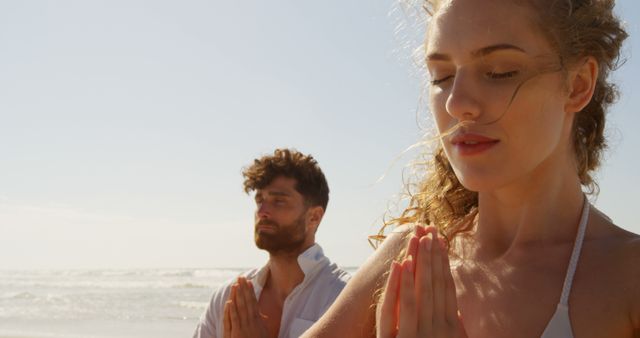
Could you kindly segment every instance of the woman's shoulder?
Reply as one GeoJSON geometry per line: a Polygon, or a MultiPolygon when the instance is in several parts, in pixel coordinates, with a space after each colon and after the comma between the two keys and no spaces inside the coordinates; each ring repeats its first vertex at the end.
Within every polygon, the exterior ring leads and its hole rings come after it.
{"type": "Polygon", "coordinates": [[[623,227],[618,225],[605,215],[599,212],[588,225],[593,228],[585,239],[578,269],[582,270],[583,282],[587,286],[586,290],[592,295],[597,294],[602,303],[607,303],[621,312],[617,314],[632,321],[628,324],[635,329],[640,328],[640,235],[627,230],[623,227]]]}
{"type": "Polygon", "coordinates": [[[592,244],[598,255],[611,261],[613,266],[629,266],[629,264],[636,263],[634,268],[624,269],[620,272],[629,273],[640,273],[640,235],[632,232],[617,224],[611,219],[598,210],[593,224],[594,230],[591,237],[587,239],[592,244]],[[618,264],[612,263],[617,262],[618,264]]]}
{"type": "Polygon", "coordinates": [[[620,274],[633,281],[634,284],[638,286],[638,295],[640,298],[640,235],[634,233],[624,229],[616,225],[616,234],[609,239],[609,243],[605,247],[610,253],[610,258],[618,264],[614,264],[617,266],[620,274]]]}
{"type": "MultiPolygon", "coordinates": [[[[604,214],[598,211],[595,222],[595,229],[593,239],[601,249],[606,251],[615,256],[611,258],[616,258],[625,262],[630,259],[640,263],[640,235],[629,231],[627,226],[621,226],[617,224],[610,218],[604,214]]],[[[640,270],[640,265],[638,265],[638,270],[640,270]]]]}
{"type": "Polygon", "coordinates": [[[599,257],[594,260],[599,261],[599,266],[602,270],[606,270],[609,279],[617,281],[618,286],[626,285],[621,290],[625,290],[627,296],[632,298],[638,305],[640,309],[640,235],[625,229],[628,225],[620,226],[601,212],[596,221],[594,236],[590,241],[594,256],[599,257]]]}
{"type": "Polygon", "coordinates": [[[613,241],[615,247],[610,251],[612,252],[611,259],[614,267],[610,272],[616,283],[611,285],[618,290],[618,294],[626,303],[632,327],[636,330],[640,330],[640,235],[631,232],[618,227],[618,234],[613,241]]]}
{"type": "Polygon", "coordinates": [[[633,278],[634,283],[639,286],[638,290],[640,291],[640,235],[634,233],[619,227],[618,234],[613,241],[617,250],[613,250],[615,257],[611,257],[617,260],[625,267],[621,272],[633,278]]]}

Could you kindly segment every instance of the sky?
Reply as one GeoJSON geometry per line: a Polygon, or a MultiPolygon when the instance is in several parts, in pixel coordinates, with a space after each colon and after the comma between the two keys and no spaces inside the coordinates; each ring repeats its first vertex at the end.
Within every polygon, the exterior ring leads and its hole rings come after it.
{"type": "MultiPolygon", "coordinates": [[[[254,159],[279,147],[292,147],[315,156],[327,176],[331,191],[329,206],[316,238],[328,256],[342,266],[359,266],[371,252],[366,236],[377,232],[384,213],[398,201],[405,166],[416,156],[413,152],[400,156],[430,125],[426,112],[418,112],[422,78],[410,56],[415,43],[403,36],[413,31],[396,29],[404,19],[391,0],[260,1],[142,0],[1,0],[0,5],[0,269],[251,267],[263,264],[267,256],[253,246],[253,199],[242,191],[241,169],[254,159]]],[[[640,47],[640,16],[640,4],[633,0],[621,0],[616,6],[631,35],[623,52],[628,61],[615,76],[624,95],[609,116],[610,151],[598,176],[602,191],[594,203],[624,229],[640,233],[639,217],[633,209],[637,200],[640,138],[634,127],[640,124],[640,98],[633,94],[633,80],[640,78],[640,60],[634,57],[640,47]]]]}

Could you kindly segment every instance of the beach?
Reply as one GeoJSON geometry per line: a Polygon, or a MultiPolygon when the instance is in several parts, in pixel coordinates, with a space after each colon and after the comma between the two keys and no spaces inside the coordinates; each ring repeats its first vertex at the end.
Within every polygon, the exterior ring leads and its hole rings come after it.
{"type": "Polygon", "coordinates": [[[205,309],[213,289],[248,269],[244,268],[220,269],[208,268],[204,269],[118,269],[96,270],[0,270],[0,338],[167,338],[190,337],[200,316],[205,309]]]}
{"type": "Polygon", "coordinates": [[[129,269],[125,270],[54,270],[0,271],[0,338],[50,338],[54,337],[75,338],[186,337],[191,336],[198,319],[205,308],[211,293],[215,287],[239,274],[243,269],[129,269]]]}

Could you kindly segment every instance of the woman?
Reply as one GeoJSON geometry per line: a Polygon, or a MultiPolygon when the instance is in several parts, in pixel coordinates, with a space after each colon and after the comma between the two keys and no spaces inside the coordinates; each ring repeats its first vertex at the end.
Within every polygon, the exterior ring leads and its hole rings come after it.
{"type": "Polygon", "coordinates": [[[606,145],[603,133],[606,108],[615,100],[615,88],[607,81],[610,70],[615,69],[625,32],[612,12],[614,0],[445,0],[424,4],[431,16],[425,44],[427,70],[430,74],[429,103],[441,139],[430,170],[411,200],[409,208],[394,223],[399,226],[367,261],[326,314],[304,337],[465,337],[640,337],[640,237],[621,229],[588,203],[583,191],[592,193],[598,190],[592,177],[606,145]]]}

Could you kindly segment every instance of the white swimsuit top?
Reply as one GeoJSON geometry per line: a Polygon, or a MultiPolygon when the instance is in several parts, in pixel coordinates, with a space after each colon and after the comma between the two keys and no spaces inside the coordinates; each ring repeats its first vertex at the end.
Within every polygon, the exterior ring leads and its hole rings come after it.
{"type": "Polygon", "coordinates": [[[582,213],[572,253],[563,286],[561,297],[554,314],[544,331],[541,338],[574,338],[569,315],[569,306],[568,302],[573,279],[578,262],[588,220],[590,205],[585,196],[582,213]]]}

